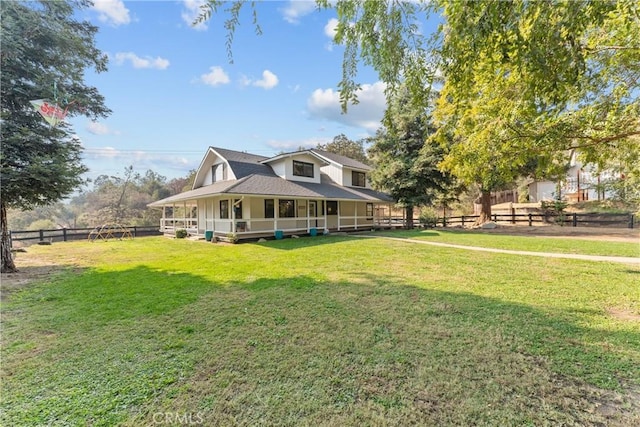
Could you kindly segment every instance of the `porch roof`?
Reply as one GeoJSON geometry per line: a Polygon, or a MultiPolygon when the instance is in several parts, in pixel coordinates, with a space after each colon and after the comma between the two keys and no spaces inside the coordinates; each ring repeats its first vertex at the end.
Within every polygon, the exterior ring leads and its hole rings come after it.
{"type": "Polygon", "coordinates": [[[149,204],[150,207],[159,207],[179,202],[206,198],[222,194],[245,195],[303,198],[315,199],[355,200],[377,202],[393,202],[393,199],[386,194],[371,189],[363,188],[346,187],[338,185],[325,175],[321,175],[321,184],[289,181],[274,175],[256,173],[237,180],[222,181],[178,194],[149,204]]]}

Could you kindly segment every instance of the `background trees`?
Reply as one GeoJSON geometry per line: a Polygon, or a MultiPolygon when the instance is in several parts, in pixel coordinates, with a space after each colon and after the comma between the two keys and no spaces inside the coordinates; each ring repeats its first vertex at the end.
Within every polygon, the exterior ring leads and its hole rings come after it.
{"type": "Polygon", "coordinates": [[[318,144],[316,148],[325,151],[345,156],[360,161],[368,165],[369,161],[364,145],[366,141],[364,140],[352,141],[343,134],[334,137],[332,142],[325,144],[318,144]]]}
{"type": "Polygon", "coordinates": [[[2,197],[0,201],[1,256],[3,272],[15,271],[8,240],[6,211],[8,207],[26,209],[52,203],[69,194],[84,182],[80,175],[86,171],[80,160],[80,144],[66,124],[51,126],[31,107],[30,100],[48,99],[59,104],[70,115],[82,114],[92,118],[105,116],[110,112],[104,104],[104,99],[95,88],[84,84],[84,72],[88,67],[100,72],[106,70],[107,58],[95,47],[94,38],[97,28],[86,22],[76,21],[74,7],[86,7],[88,2],[55,1],[25,2],[0,2],[2,33],[0,50],[1,86],[2,152],[0,156],[0,171],[2,183],[2,197]]]}

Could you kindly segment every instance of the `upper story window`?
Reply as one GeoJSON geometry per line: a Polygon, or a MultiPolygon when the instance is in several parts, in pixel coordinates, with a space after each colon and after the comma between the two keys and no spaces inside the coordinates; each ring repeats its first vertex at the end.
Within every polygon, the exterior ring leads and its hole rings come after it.
{"type": "Polygon", "coordinates": [[[366,187],[366,174],[362,172],[352,171],[352,186],[362,187],[366,187]]]}
{"type": "Polygon", "coordinates": [[[313,178],[314,176],[314,165],[311,163],[304,162],[293,160],[293,176],[299,176],[313,178]]]}
{"type": "Polygon", "coordinates": [[[214,164],[211,169],[212,173],[212,183],[219,181],[227,180],[227,165],[224,163],[220,163],[218,164],[214,164]]]}

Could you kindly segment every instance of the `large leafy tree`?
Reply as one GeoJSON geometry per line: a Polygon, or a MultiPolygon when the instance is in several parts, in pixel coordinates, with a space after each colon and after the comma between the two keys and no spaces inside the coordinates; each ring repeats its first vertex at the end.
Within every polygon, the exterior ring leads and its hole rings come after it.
{"type": "Polygon", "coordinates": [[[1,209],[1,255],[3,272],[15,271],[8,240],[6,209],[10,207],[28,209],[58,201],[83,183],[82,175],[86,170],[80,159],[81,147],[67,124],[50,125],[32,108],[30,101],[40,99],[56,100],[69,116],[81,114],[93,118],[106,116],[110,111],[105,107],[103,98],[95,88],[84,84],[85,70],[92,68],[99,72],[106,71],[107,58],[95,47],[94,38],[97,28],[86,22],[78,22],[74,16],[75,10],[89,5],[89,1],[48,1],[32,2],[4,1],[0,4],[2,17],[1,60],[1,126],[2,148],[0,160],[2,186],[1,209]]]}
{"type": "Polygon", "coordinates": [[[388,192],[406,210],[406,228],[413,229],[413,217],[414,207],[433,203],[437,199],[454,190],[454,179],[450,174],[442,172],[439,165],[443,159],[444,151],[442,146],[431,141],[430,137],[435,131],[429,116],[425,110],[412,104],[407,91],[403,88],[390,102],[387,111],[386,127],[380,129],[371,139],[372,145],[369,149],[369,155],[374,165],[374,169],[370,176],[372,184],[375,188],[388,192]]]}
{"type": "MultiPolygon", "coordinates": [[[[344,47],[343,74],[339,85],[343,108],[356,101],[358,64],[362,62],[374,68],[387,86],[388,97],[392,97],[401,84],[408,88],[415,103],[426,107],[430,105],[432,88],[437,76],[441,76],[445,82],[434,112],[440,140],[453,143],[442,166],[469,184],[478,184],[483,191],[484,215],[489,214],[488,193],[521,174],[554,175],[563,164],[570,149],[576,149],[584,161],[604,167],[635,158],[640,149],[632,137],[640,135],[640,42],[640,4],[635,0],[608,2],[597,0],[555,1],[510,1],[480,0],[474,1],[426,0],[413,2],[349,0],[317,0],[318,6],[337,11],[338,26],[334,41],[344,47]],[[439,17],[442,22],[437,32],[428,35],[421,30],[429,17],[439,17]]],[[[238,24],[242,2],[232,2],[225,25],[231,35],[238,24]]],[[[211,0],[201,19],[207,19],[223,2],[211,0]]],[[[638,166],[627,162],[624,166],[627,171],[637,173],[638,166]]]]}
{"type": "MultiPolygon", "coordinates": [[[[443,134],[454,134],[454,145],[444,166],[467,181],[479,183],[483,191],[483,213],[490,213],[489,191],[524,174],[553,176],[559,173],[571,150],[577,150],[583,161],[595,163],[601,167],[608,167],[640,151],[632,136],[640,134],[640,105],[638,94],[640,87],[640,4],[634,1],[602,2],[582,1],[560,2],[532,2],[524,1],[502,2],[479,1],[475,2],[444,2],[442,13],[446,21],[440,52],[445,62],[446,79],[436,110],[443,134]]],[[[634,169],[630,161],[625,168],[634,169]]]]}

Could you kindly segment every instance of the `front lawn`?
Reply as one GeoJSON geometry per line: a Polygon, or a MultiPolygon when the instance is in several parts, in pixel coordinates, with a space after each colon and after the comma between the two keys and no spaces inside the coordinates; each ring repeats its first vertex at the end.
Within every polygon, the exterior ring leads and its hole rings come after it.
{"type": "Polygon", "coordinates": [[[104,242],[77,242],[31,247],[27,254],[18,254],[18,267],[33,260],[54,262],[66,268],[14,294],[2,305],[2,425],[147,425],[191,423],[206,425],[490,425],[631,425],[640,423],[640,406],[635,397],[640,389],[640,268],[628,265],[513,256],[344,236],[330,236],[234,245],[154,238],[104,242]]]}

